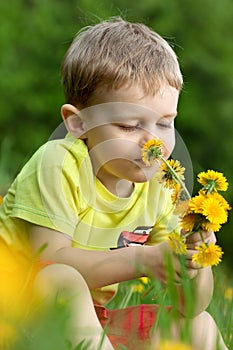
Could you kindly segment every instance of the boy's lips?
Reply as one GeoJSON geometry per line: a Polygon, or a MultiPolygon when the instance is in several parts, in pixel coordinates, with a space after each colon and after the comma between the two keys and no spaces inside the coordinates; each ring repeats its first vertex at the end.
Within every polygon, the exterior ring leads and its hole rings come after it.
{"type": "Polygon", "coordinates": [[[141,158],[137,159],[134,159],[135,164],[136,163],[139,163],[141,166],[146,167],[146,165],[141,158]]]}
{"type": "Polygon", "coordinates": [[[134,163],[138,164],[141,167],[149,169],[153,167],[156,167],[156,165],[159,165],[159,162],[154,162],[154,163],[150,165],[146,165],[144,161],[143,162],[142,158],[137,158],[139,159],[134,159],[134,163]]]}

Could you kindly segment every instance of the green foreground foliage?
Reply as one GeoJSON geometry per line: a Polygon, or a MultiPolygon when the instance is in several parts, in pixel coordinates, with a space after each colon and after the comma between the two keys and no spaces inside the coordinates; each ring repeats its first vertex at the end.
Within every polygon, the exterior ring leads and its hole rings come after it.
{"type": "MultiPolygon", "coordinates": [[[[169,41],[178,55],[184,76],[184,89],[181,95],[177,128],[189,151],[195,175],[202,170],[213,169],[224,173],[230,184],[227,199],[232,207],[233,189],[233,179],[232,134],[233,130],[232,115],[233,106],[232,91],[233,67],[232,63],[233,53],[232,39],[233,35],[233,2],[229,0],[216,1],[206,0],[164,0],[136,2],[133,3],[129,0],[100,0],[96,1],[92,0],[12,0],[0,2],[0,17],[1,21],[0,38],[1,52],[0,79],[1,108],[0,113],[0,173],[1,183],[0,194],[4,193],[11,182],[23,165],[39,146],[48,140],[50,136],[61,122],[60,107],[64,102],[63,94],[60,82],[60,64],[66,50],[75,34],[81,28],[112,16],[121,16],[130,21],[143,22],[158,32],[169,41]]],[[[232,265],[231,248],[233,241],[231,219],[218,236],[225,253],[225,260],[232,265]]]]}
{"type": "MultiPolygon", "coordinates": [[[[13,347],[6,349],[13,350],[49,350],[53,349],[60,350],[71,350],[70,344],[66,340],[66,328],[70,310],[70,303],[59,303],[53,305],[43,314],[33,322],[28,323],[26,318],[25,322],[17,325],[17,340],[13,347]]],[[[168,284],[166,292],[162,291],[161,285],[154,281],[145,279],[140,279],[136,281],[126,282],[121,284],[116,297],[108,306],[108,308],[114,308],[120,302],[122,308],[132,305],[151,303],[160,303],[160,307],[154,329],[159,326],[162,331],[162,335],[165,339],[170,337],[169,326],[174,319],[174,314],[167,314],[163,308],[171,302],[176,303],[177,296],[172,283],[168,284]]],[[[208,310],[213,316],[229,349],[233,350],[233,301],[232,297],[233,289],[233,280],[227,277],[227,271],[222,267],[218,267],[214,270],[216,285],[214,296],[208,310]]],[[[190,323],[188,319],[180,334],[181,342],[190,342],[190,323]]],[[[186,287],[186,297],[188,301],[188,307],[191,313],[195,302],[194,291],[189,290],[188,282],[186,287]]],[[[79,344],[75,350],[88,350],[88,344],[79,344]]],[[[101,350],[101,346],[96,350],[101,350]]],[[[170,277],[172,278],[172,271],[170,277]]]]}

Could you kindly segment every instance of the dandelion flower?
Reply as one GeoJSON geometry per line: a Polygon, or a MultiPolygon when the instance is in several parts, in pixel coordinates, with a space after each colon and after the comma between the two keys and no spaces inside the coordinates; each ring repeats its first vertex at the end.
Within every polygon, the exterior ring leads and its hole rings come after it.
{"type": "Polygon", "coordinates": [[[226,191],[228,187],[228,183],[226,178],[222,173],[214,171],[215,170],[206,170],[208,171],[199,173],[198,178],[198,182],[202,184],[204,187],[204,191],[205,189],[208,193],[216,191],[226,191]]]}
{"type": "Polygon", "coordinates": [[[209,194],[209,198],[213,198],[217,200],[218,200],[218,201],[222,207],[226,210],[230,210],[231,208],[229,204],[222,195],[216,192],[215,192],[211,194],[209,194]]]}
{"type": "Polygon", "coordinates": [[[145,290],[145,286],[142,284],[133,284],[132,286],[133,292],[137,293],[141,293],[145,290]]]}
{"type": "Polygon", "coordinates": [[[177,189],[177,181],[175,177],[174,176],[174,172],[176,173],[180,180],[184,180],[184,175],[185,168],[181,166],[180,162],[177,160],[176,160],[170,159],[172,160],[167,160],[166,163],[164,163],[162,164],[158,173],[158,180],[160,183],[164,183],[165,181],[165,187],[172,189],[177,189]],[[170,164],[170,168],[169,166],[170,164]]]}
{"type": "Polygon", "coordinates": [[[189,208],[190,212],[202,214],[203,210],[202,209],[203,203],[206,197],[204,194],[200,193],[199,194],[191,198],[189,205],[189,208]]]}
{"type": "Polygon", "coordinates": [[[233,299],[233,288],[229,287],[227,287],[225,291],[224,296],[225,299],[230,301],[230,303],[233,299]]]}
{"type": "Polygon", "coordinates": [[[173,195],[172,194],[173,204],[175,203],[176,207],[175,206],[174,213],[176,215],[180,215],[178,216],[182,217],[187,214],[188,209],[189,205],[189,200],[181,200],[180,197],[177,199],[176,198],[174,203],[173,195]]]}
{"type": "Polygon", "coordinates": [[[141,280],[143,284],[148,284],[150,280],[148,277],[141,277],[140,280],[141,280]]]}
{"type": "Polygon", "coordinates": [[[195,226],[196,226],[196,222],[198,222],[198,215],[194,213],[189,213],[184,216],[181,221],[181,226],[185,231],[189,232],[193,231],[195,226]]]}
{"type": "Polygon", "coordinates": [[[203,220],[203,222],[201,224],[201,228],[205,231],[211,231],[216,232],[220,230],[221,226],[220,224],[216,223],[212,223],[207,220],[203,220]]]}
{"type": "Polygon", "coordinates": [[[227,220],[227,216],[228,216],[226,211],[221,205],[219,202],[219,201],[212,197],[207,197],[203,204],[203,215],[211,222],[209,223],[218,224],[222,224],[226,222],[227,220]]]}
{"type": "Polygon", "coordinates": [[[151,166],[162,154],[162,142],[160,139],[152,138],[154,139],[150,140],[143,145],[142,150],[142,159],[146,166],[151,166]]]}
{"type": "Polygon", "coordinates": [[[10,349],[17,337],[17,333],[15,328],[9,323],[4,321],[0,321],[0,349],[10,349]]]}
{"type": "MultiPolygon", "coordinates": [[[[159,347],[153,348],[159,350],[193,350],[193,347],[191,345],[183,343],[184,342],[176,341],[172,341],[168,340],[166,341],[162,341],[159,345],[159,347]]],[[[154,350],[153,349],[152,347],[152,349],[150,350],[154,350]]]]}
{"type": "Polygon", "coordinates": [[[223,253],[221,247],[212,243],[209,244],[209,245],[203,242],[201,246],[194,248],[199,251],[193,255],[192,260],[198,264],[202,267],[217,265],[220,263],[223,253]]]}
{"type": "Polygon", "coordinates": [[[185,243],[185,239],[178,233],[177,232],[173,232],[168,236],[169,242],[169,244],[173,251],[177,254],[186,254],[187,252],[187,247],[185,243]]]}

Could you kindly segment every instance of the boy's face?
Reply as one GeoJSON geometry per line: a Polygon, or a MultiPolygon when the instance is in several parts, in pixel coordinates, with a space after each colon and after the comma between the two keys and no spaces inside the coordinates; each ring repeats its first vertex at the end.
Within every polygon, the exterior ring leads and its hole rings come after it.
{"type": "Polygon", "coordinates": [[[99,94],[95,101],[96,105],[81,111],[84,124],[85,137],[95,174],[99,179],[111,192],[115,193],[120,180],[124,180],[132,186],[132,182],[144,182],[149,180],[155,173],[159,167],[157,163],[152,166],[146,167],[141,158],[141,149],[145,142],[151,139],[155,136],[163,141],[165,158],[169,157],[175,145],[175,137],[174,120],[176,116],[179,93],[179,91],[169,85],[165,85],[153,96],[149,95],[145,96],[141,88],[137,86],[132,86],[129,88],[121,88],[117,90],[106,91],[99,94]]]}

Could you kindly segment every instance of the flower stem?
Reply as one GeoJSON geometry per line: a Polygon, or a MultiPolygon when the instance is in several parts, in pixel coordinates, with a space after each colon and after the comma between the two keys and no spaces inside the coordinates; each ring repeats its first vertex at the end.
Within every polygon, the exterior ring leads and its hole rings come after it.
{"type": "Polygon", "coordinates": [[[185,184],[180,178],[175,171],[166,160],[162,155],[157,156],[163,161],[171,172],[175,179],[181,186],[185,192],[187,196],[188,199],[191,199],[191,196],[186,187],[185,184]]]}

